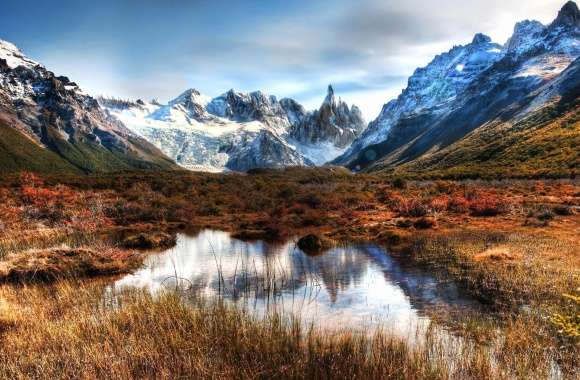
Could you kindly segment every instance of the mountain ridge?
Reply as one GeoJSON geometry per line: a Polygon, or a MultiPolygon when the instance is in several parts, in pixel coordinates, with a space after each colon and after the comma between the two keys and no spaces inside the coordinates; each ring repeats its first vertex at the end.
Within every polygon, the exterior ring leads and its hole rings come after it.
{"type": "Polygon", "coordinates": [[[275,168],[291,166],[311,166],[323,164],[340,154],[367,125],[356,106],[348,107],[343,101],[334,99],[334,90],[329,86],[327,96],[318,110],[308,111],[295,100],[288,98],[278,99],[261,91],[245,93],[232,89],[212,99],[193,89],[187,90],[166,104],[154,104],[143,102],[118,102],[104,98],[99,101],[111,114],[137,133],[145,137],[184,167],[193,170],[221,171],[225,170],[244,171],[261,168],[275,168]]]}
{"type": "Polygon", "coordinates": [[[134,134],[123,125],[111,117],[101,108],[96,100],[83,92],[78,85],[65,76],[57,76],[42,65],[25,56],[16,46],[0,39],[0,121],[3,125],[3,141],[17,142],[14,146],[4,145],[3,153],[0,159],[0,171],[25,170],[27,165],[19,164],[30,159],[30,152],[44,152],[38,156],[51,161],[52,165],[28,165],[33,169],[45,168],[49,171],[86,173],[144,169],[167,170],[178,169],[175,164],[147,141],[134,134]]]}
{"type": "Polygon", "coordinates": [[[580,32],[576,22],[580,14],[575,3],[567,2],[553,22],[545,26],[536,21],[527,20],[516,24],[512,36],[505,45],[494,44],[489,38],[478,33],[470,44],[455,47],[448,52],[438,55],[426,67],[417,69],[409,79],[408,86],[398,98],[386,104],[380,114],[343,155],[336,159],[333,163],[345,165],[354,170],[377,170],[390,171],[415,160],[420,160],[423,155],[430,155],[460,141],[473,131],[486,126],[495,119],[506,121],[516,117],[520,119],[544,104],[552,102],[563,94],[542,92],[544,88],[557,79],[580,55],[580,32]]]}

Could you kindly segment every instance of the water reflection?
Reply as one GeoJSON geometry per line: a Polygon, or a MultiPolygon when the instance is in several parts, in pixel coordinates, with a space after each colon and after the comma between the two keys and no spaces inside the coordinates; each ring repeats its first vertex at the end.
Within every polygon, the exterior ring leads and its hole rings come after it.
{"type": "Polygon", "coordinates": [[[441,281],[428,272],[407,266],[388,254],[384,248],[370,244],[360,244],[334,248],[320,256],[312,257],[305,254],[291,241],[283,244],[270,244],[263,242],[244,242],[231,238],[228,233],[210,230],[205,230],[195,236],[179,235],[176,247],[149,257],[142,269],[115,282],[110,289],[114,291],[128,286],[145,287],[154,292],[177,285],[187,287],[195,297],[221,297],[227,301],[244,305],[260,316],[274,310],[287,314],[299,315],[303,322],[327,328],[349,328],[360,329],[379,324],[384,328],[409,336],[429,321],[422,311],[428,306],[443,307],[453,306],[478,307],[477,303],[463,295],[453,283],[441,281]]]}

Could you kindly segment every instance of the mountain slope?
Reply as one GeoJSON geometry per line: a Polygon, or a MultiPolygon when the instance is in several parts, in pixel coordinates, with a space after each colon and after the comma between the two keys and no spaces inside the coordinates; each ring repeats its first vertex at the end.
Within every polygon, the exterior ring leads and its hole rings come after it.
{"type": "MultiPolygon", "coordinates": [[[[548,26],[530,20],[516,24],[513,35],[504,47],[493,43],[489,38],[480,34],[476,36],[471,44],[454,48],[450,51],[437,57],[425,68],[417,70],[409,80],[409,85],[397,99],[386,104],[378,117],[337,162],[358,170],[395,170],[402,165],[411,168],[405,164],[419,159],[424,163],[426,157],[440,157],[450,152],[450,148],[464,139],[485,135],[480,128],[494,128],[500,125],[513,125],[549,104],[557,102],[562,93],[546,90],[555,87],[564,71],[580,54],[579,12],[575,3],[569,2],[562,9],[554,22],[548,26]]],[[[435,170],[432,165],[415,165],[415,169],[435,170]]]]}
{"type": "MultiPolygon", "coordinates": [[[[431,176],[457,176],[461,177],[504,176],[574,176],[580,173],[580,109],[580,57],[554,81],[542,88],[534,98],[543,100],[541,107],[537,108],[533,105],[522,110],[510,120],[497,119],[475,130],[464,138],[445,148],[394,168],[394,172],[401,175],[426,173],[431,176]]],[[[372,169],[381,170],[380,162],[372,169]]]]}
{"type": "Polygon", "coordinates": [[[15,46],[0,39],[0,119],[3,123],[4,139],[17,142],[18,149],[5,147],[2,162],[7,163],[4,168],[15,168],[13,170],[50,168],[59,171],[85,172],[83,173],[141,169],[176,169],[175,164],[152,145],[129,130],[116,120],[109,117],[94,99],[82,92],[78,86],[66,77],[56,76],[41,65],[23,55],[15,46]],[[30,152],[38,152],[38,159],[47,158],[52,164],[47,166],[39,162],[33,163],[25,157],[31,158],[30,152]],[[28,145],[27,152],[23,151],[24,145],[28,145]]]}
{"type": "Polygon", "coordinates": [[[0,173],[6,173],[22,171],[26,170],[31,171],[49,173],[79,173],[79,170],[57,154],[36,144],[29,138],[17,130],[0,122],[0,173]]]}
{"type": "Polygon", "coordinates": [[[100,99],[101,104],[114,116],[134,131],[151,142],[182,166],[192,170],[217,171],[227,170],[242,171],[258,168],[276,168],[292,166],[312,166],[316,164],[323,164],[339,155],[365,127],[360,111],[354,106],[350,110],[344,102],[335,100],[333,89],[329,87],[331,93],[318,111],[308,112],[293,99],[278,100],[259,91],[246,93],[231,90],[213,99],[203,96],[199,91],[192,89],[186,91],[165,105],[142,102],[130,102],[111,99],[100,99]]]}

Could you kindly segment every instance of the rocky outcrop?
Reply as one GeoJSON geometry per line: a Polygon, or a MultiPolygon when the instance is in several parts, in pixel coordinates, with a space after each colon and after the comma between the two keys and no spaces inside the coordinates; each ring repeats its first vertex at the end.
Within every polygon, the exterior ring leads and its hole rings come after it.
{"type": "Polygon", "coordinates": [[[290,136],[300,143],[314,145],[322,143],[330,143],[339,148],[345,148],[349,146],[359,134],[363,131],[366,126],[365,122],[359,109],[355,105],[349,109],[348,105],[340,99],[336,99],[333,88],[329,84],[327,96],[319,109],[302,117],[302,119],[294,124],[290,132],[290,136]]]}
{"type": "Polygon", "coordinates": [[[556,18],[551,25],[551,27],[556,27],[560,26],[569,27],[580,27],[580,11],[577,5],[574,1],[568,1],[559,12],[556,18]]]}
{"type": "Polygon", "coordinates": [[[263,130],[250,142],[230,146],[227,152],[229,155],[229,159],[226,165],[227,168],[234,171],[247,171],[251,169],[262,168],[279,168],[295,166],[312,166],[313,164],[291,147],[279,136],[267,130],[263,130]]]}
{"type": "Polygon", "coordinates": [[[206,108],[209,113],[219,117],[238,122],[245,122],[258,121],[270,126],[280,128],[287,128],[290,124],[286,113],[284,109],[274,96],[267,96],[260,91],[251,92],[249,94],[238,92],[232,89],[226,93],[210,101],[206,108]]]}

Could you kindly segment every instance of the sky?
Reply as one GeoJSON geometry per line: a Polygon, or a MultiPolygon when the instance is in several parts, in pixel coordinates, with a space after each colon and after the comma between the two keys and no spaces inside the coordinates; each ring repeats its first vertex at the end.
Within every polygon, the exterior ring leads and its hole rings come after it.
{"type": "Polygon", "coordinates": [[[91,94],[134,99],[156,99],[163,102],[174,98],[188,88],[195,88],[212,97],[222,94],[231,88],[241,91],[261,90],[278,97],[293,97],[310,109],[317,108],[324,98],[328,84],[333,84],[336,94],[349,103],[359,106],[368,122],[377,116],[383,104],[396,97],[406,85],[407,79],[417,67],[425,66],[436,55],[458,45],[469,43],[477,31],[489,35],[495,42],[504,43],[512,33],[515,22],[533,18],[548,25],[566,0],[446,0],[430,1],[408,0],[165,0],[109,0],[89,1],[67,0],[3,0],[0,9],[0,38],[14,43],[25,53],[59,75],[66,75],[91,94]]]}

